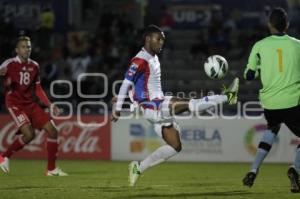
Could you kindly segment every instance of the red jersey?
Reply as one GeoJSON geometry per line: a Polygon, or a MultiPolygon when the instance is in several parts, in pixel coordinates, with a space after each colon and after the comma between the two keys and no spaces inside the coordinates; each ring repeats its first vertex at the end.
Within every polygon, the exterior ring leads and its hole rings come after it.
{"type": "Polygon", "coordinates": [[[18,56],[7,60],[0,66],[0,69],[6,68],[6,72],[4,78],[5,93],[5,97],[6,105],[9,106],[13,104],[24,105],[28,104],[33,103],[33,95],[35,90],[36,84],[40,84],[39,71],[39,67],[38,63],[30,59],[26,62],[22,62],[18,56]]]}

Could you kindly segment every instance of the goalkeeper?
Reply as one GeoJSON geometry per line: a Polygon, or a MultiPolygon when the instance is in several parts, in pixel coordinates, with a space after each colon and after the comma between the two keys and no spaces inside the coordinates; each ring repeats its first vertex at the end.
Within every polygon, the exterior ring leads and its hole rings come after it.
{"type": "MultiPolygon", "coordinates": [[[[272,35],[256,42],[250,54],[247,67],[244,74],[245,80],[253,80],[259,73],[263,88],[259,92],[260,101],[264,110],[264,114],[268,125],[268,129],[264,133],[262,138],[258,146],[258,149],[250,170],[243,179],[243,185],[251,187],[257,175],[260,166],[270,150],[280,129],[281,122],[285,124],[298,137],[300,137],[300,56],[300,41],[290,36],[285,33],[289,25],[286,11],[281,8],[276,8],[272,10],[269,19],[268,26],[272,35]]],[[[291,182],[291,192],[300,192],[299,176],[300,164],[300,145],[298,145],[296,151],[296,155],[294,163],[288,170],[287,174],[291,182]]]]}

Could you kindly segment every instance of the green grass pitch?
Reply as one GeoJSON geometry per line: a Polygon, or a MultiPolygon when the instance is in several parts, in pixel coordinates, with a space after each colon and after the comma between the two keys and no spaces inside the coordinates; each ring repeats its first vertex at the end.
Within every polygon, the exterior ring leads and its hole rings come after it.
{"type": "Polygon", "coordinates": [[[286,173],[288,166],[287,164],[267,164],[263,165],[255,184],[251,189],[242,186],[241,181],[245,173],[249,168],[249,164],[213,163],[166,163],[150,169],[145,172],[140,178],[135,187],[128,187],[127,174],[128,162],[98,161],[59,161],[58,165],[71,175],[67,177],[44,177],[45,161],[37,160],[19,160],[11,159],[10,164],[11,171],[8,175],[0,172],[0,199],[90,199],[105,199],[109,198],[124,199],[140,199],[145,198],[164,199],[175,198],[173,199],[206,198],[226,198],[231,199],[240,198],[267,199],[300,198],[300,194],[293,194],[289,192],[290,186],[286,173]]]}

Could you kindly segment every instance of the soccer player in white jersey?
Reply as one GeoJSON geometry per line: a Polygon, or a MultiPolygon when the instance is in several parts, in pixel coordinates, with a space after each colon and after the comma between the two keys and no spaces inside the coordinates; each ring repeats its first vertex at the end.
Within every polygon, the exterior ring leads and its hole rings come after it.
{"type": "Polygon", "coordinates": [[[125,75],[125,78],[122,84],[117,97],[112,100],[116,104],[113,108],[112,117],[112,121],[117,121],[121,114],[122,106],[128,93],[131,100],[134,104],[137,104],[142,111],[144,118],[154,124],[155,131],[166,143],[140,162],[134,161],[129,164],[129,180],[130,186],[134,186],[140,174],[150,167],[157,165],[167,160],[181,151],[180,130],[178,125],[174,119],[174,114],[179,114],[186,111],[196,112],[197,111],[202,111],[220,103],[228,102],[230,104],[236,104],[237,100],[237,95],[239,84],[239,79],[235,78],[233,82],[228,88],[224,90],[222,95],[217,95],[207,96],[201,99],[185,99],[169,96],[164,96],[161,86],[161,74],[160,63],[157,55],[161,50],[164,44],[165,36],[162,30],[158,27],[154,25],[151,25],[146,28],[144,35],[144,46],[132,60],[130,66],[125,75]]]}

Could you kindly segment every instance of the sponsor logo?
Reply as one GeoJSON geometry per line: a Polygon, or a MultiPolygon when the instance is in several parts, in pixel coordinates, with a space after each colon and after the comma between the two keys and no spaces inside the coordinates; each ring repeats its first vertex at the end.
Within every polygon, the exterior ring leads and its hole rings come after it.
{"type": "MultiPolygon", "coordinates": [[[[194,128],[182,128],[181,133],[181,140],[184,146],[182,153],[192,153],[199,154],[203,153],[214,154],[220,154],[223,152],[222,147],[222,137],[219,129],[215,128],[202,128],[196,127],[194,128]]],[[[130,134],[133,138],[130,142],[130,151],[133,153],[151,152],[157,149],[161,145],[162,141],[155,131],[153,125],[146,127],[140,124],[131,124],[129,128],[130,128],[130,134]]]]}
{"type": "Polygon", "coordinates": [[[133,139],[130,142],[130,152],[135,153],[141,153],[145,151],[148,152],[152,152],[158,148],[161,144],[160,138],[158,136],[154,130],[154,129],[153,125],[150,125],[150,126],[146,128],[146,127],[140,124],[130,124],[129,128],[130,136],[132,136],[133,139]]]}
{"type": "Polygon", "coordinates": [[[20,123],[24,122],[25,120],[25,116],[21,114],[22,115],[18,115],[17,118],[20,123]]]}
{"type": "Polygon", "coordinates": [[[181,131],[181,139],[184,146],[182,153],[194,153],[198,154],[203,153],[216,154],[220,154],[223,152],[222,147],[222,137],[219,129],[217,128],[196,128],[185,128],[183,127],[181,131]]]}
{"type": "MultiPolygon", "coordinates": [[[[75,119],[75,121],[69,121],[57,122],[57,128],[59,132],[59,136],[58,140],[59,144],[59,157],[65,158],[106,159],[110,159],[110,136],[109,127],[104,127],[82,126],[78,124],[75,119]]],[[[46,152],[45,145],[46,139],[47,137],[45,131],[36,131],[36,135],[35,139],[30,142],[30,144],[26,145],[23,150],[19,151],[16,155],[17,157],[34,158],[40,158],[44,157],[46,152]]],[[[0,151],[3,152],[12,144],[16,137],[16,131],[17,129],[14,122],[8,122],[3,126],[0,125],[0,151]]]]}
{"type": "Polygon", "coordinates": [[[138,67],[139,66],[133,63],[130,67],[128,71],[128,76],[133,76],[137,71],[138,67]]]}
{"type": "MultiPolygon", "coordinates": [[[[262,136],[260,135],[267,130],[267,125],[265,124],[256,124],[247,131],[245,135],[244,141],[245,147],[248,153],[254,156],[256,154],[259,141],[258,139],[262,136]]],[[[272,148],[271,152],[275,150],[276,150],[279,140],[278,136],[277,136],[273,145],[272,148]]]]}

